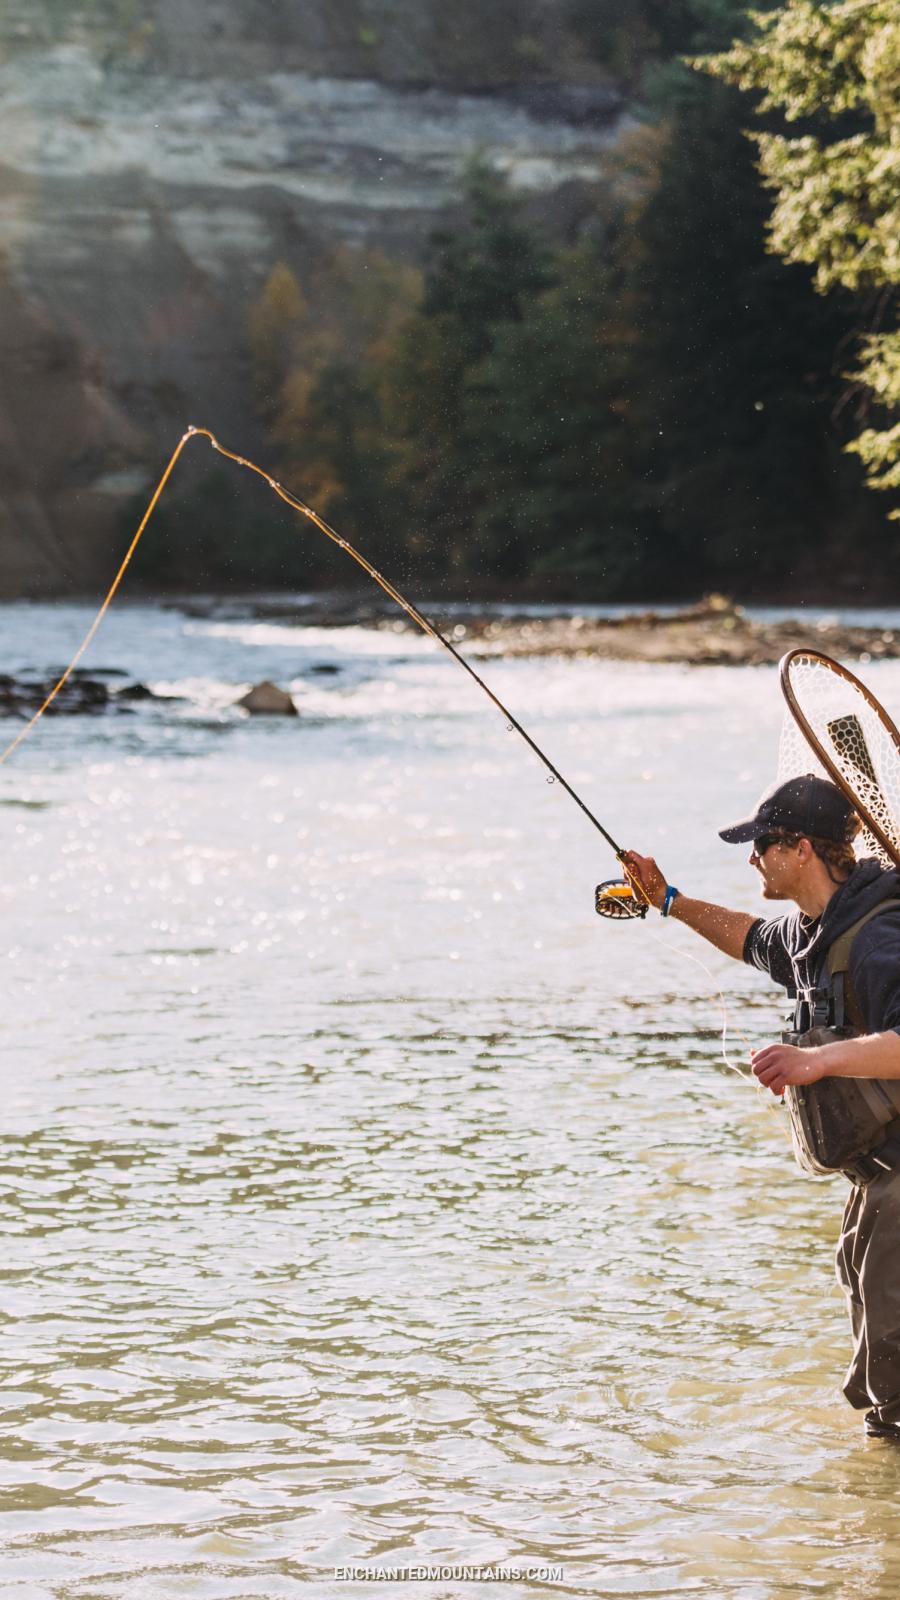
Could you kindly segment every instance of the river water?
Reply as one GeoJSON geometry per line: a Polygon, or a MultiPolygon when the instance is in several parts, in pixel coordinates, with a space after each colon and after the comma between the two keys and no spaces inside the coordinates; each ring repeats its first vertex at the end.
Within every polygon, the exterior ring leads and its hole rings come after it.
{"type": "MultiPolygon", "coordinates": [[[[900,1586],[899,1455],[864,1434],[838,1391],[849,1345],[830,1263],[845,1185],[806,1179],[792,1165],[783,1113],[722,1060],[722,988],[732,1063],[774,1034],[781,1010],[767,984],[670,925],[605,923],[593,915],[593,885],[616,870],[605,844],[463,673],[425,638],[277,622],[190,618],[175,610],[123,605],[108,618],[86,664],[122,668],[179,697],[122,715],[46,718],[0,774],[4,985],[0,1525],[3,1600],[210,1597],[532,1595],[894,1600],[900,1586]],[[296,690],[300,719],[248,719],[230,705],[244,686],[267,676],[296,690]],[[407,1568],[517,1568],[520,1578],[391,1576],[407,1568]]],[[[758,893],[743,851],[718,842],[716,829],[743,814],[774,771],[781,707],[773,669],[680,669],[552,659],[489,662],[486,676],[622,843],[656,852],[672,881],[751,911],[758,893]]],[[[2,607],[3,669],[64,665],[90,618],[85,607],[2,607]]],[[[868,667],[875,691],[900,706],[900,664],[868,667]]]]}

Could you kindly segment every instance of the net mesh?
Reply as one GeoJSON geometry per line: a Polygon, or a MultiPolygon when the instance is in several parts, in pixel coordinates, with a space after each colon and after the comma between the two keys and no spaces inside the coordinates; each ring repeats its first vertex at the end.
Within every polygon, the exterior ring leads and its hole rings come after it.
{"type": "MultiPolygon", "coordinates": [[[[872,822],[885,834],[900,858],[900,739],[885,712],[881,717],[857,684],[844,677],[826,657],[798,654],[789,659],[784,670],[790,690],[819,743],[841,775],[856,804],[865,827],[855,842],[857,856],[874,855],[890,866],[896,863],[868,823],[872,822]]],[[[778,775],[781,782],[810,771],[833,780],[833,775],[816,755],[806,735],[796,721],[788,701],[780,741],[778,775]]]]}

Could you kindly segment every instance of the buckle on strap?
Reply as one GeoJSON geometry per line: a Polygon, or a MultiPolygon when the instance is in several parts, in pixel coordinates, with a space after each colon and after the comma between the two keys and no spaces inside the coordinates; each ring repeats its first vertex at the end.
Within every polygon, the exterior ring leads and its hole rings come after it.
{"type": "Polygon", "coordinates": [[[799,1032],[810,1031],[818,1027],[827,1027],[833,1023],[833,995],[828,987],[812,987],[798,990],[794,1014],[794,1029],[799,1032]]]}
{"type": "Polygon", "coordinates": [[[892,1136],[873,1149],[859,1156],[841,1170],[856,1186],[865,1187],[874,1180],[896,1170],[900,1164],[900,1136],[892,1136]]]}
{"type": "Polygon", "coordinates": [[[864,1188],[878,1177],[883,1176],[885,1170],[880,1167],[867,1155],[861,1155],[854,1161],[841,1169],[842,1173],[851,1183],[860,1188],[864,1188]]]}
{"type": "Polygon", "coordinates": [[[877,1160],[882,1167],[889,1171],[894,1170],[900,1163],[900,1135],[894,1134],[882,1142],[874,1151],[869,1152],[870,1157],[877,1160]]]}

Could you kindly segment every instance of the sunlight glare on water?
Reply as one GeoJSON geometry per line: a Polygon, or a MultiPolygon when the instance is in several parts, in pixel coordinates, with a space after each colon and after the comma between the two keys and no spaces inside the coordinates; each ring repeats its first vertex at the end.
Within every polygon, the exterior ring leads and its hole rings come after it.
{"type": "MultiPolygon", "coordinates": [[[[132,715],[46,719],[0,775],[6,986],[0,1029],[4,1068],[1,1566],[4,1598],[346,1595],[336,1566],[561,1566],[564,1577],[501,1584],[511,1600],[530,1594],[894,1600],[900,1584],[895,1503],[900,1459],[863,1432],[838,1392],[849,1345],[830,1263],[845,1186],[807,1180],[792,1166],[784,1116],[721,1061],[719,986],[726,992],[731,1059],[776,1035],[781,1006],[764,982],[662,922],[603,923],[593,915],[593,884],[617,871],[606,845],[462,673],[427,641],[405,635],[188,619],[172,609],[124,606],[110,616],[88,662],[123,669],[184,698],[141,704],[132,715]],[[294,688],[298,720],[247,720],[230,702],[263,676],[294,688]]],[[[774,770],[781,706],[773,669],[670,669],[548,659],[487,663],[485,674],[621,843],[653,852],[681,887],[755,911],[757,890],[743,850],[721,845],[715,830],[745,813],[774,770]]],[[[62,665],[89,617],[83,607],[3,607],[7,671],[62,665]]],[[[487,1596],[495,1584],[378,1580],[366,1595],[487,1596]]],[[[891,708],[900,706],[900,665],[880,664],[866,675],[891,708]]]]}

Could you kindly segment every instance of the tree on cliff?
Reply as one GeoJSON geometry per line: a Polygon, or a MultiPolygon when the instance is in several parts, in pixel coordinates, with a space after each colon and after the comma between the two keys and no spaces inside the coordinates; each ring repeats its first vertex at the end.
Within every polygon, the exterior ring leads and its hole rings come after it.
{"type": "Polygon", "coordinates": [[[300,332],[309,320],[309,308],[296,275],[284,261],[275,264],[248,316],[248,333],[257,406],[263,416],[271,420],[277,414],[282,387],[289,371],[294,347],[300,332]]]}
{"type": "Polygon", "coordinates": [[[382,374],[381,394],[396,453],[394,481],[405,497],[411,520],[410,548],[439,570],[468,566],[466,547],[473,530],[479,483],[489,457],[478,426],[473,426],[466,400],[472,373],[493,350],[500,328],[523,320],[534,298],[552,281],[550,252],[521,219],[521,208],[500,177],[478,159],[467,170],[463,222],[456,230],[435,235],[436,256],[426,278],[423,306],[401,330],[382,374]]]}
{"type": "MultiPolygon", "coordinates": [[[[303,286],[289,263],[277,262],[248,314],[248,332],[258,407],[269,431],[280,474],[352,538],[375,535],[375,547],[394,513],[385,479],[391,458],[379,405],[375,374],[399,326],[410,316],[422,292],[419,272],[378,252],[337,247],[307,272],[303,286]]],[[[329,571],[334,562],[325,548],[320,562],[313,559],[313,570],[329,571]]]]}
{"type": "MultiPolygon", "coordinates": [[[[812,258],[781,259],[764,245],[768,203],[745,132],[746,102],[737,90],[671,62],[655,72],[656,117],[620,148],[615,159],[630,176],[619,213],[588,219],[582,244],[549,250],[502,178],[480,161],[471,166],[456,229],[437,235],[423,288],[398,264],[344,248],[297,280],[289,266],[276,267],[251,318],[250,331],[262,406],[283,475],[332,520],[397,573],[401,553],[421,572],[484,579],[587,582],[597,597],[695,592],[709,582],[765,591],[792,574],[800,585],[820,570],[824,543],[852,582],[868,567],[883,573],[889,560],[880,508],[862,489],[862,466],[841,454],[851,409],[835,424],[860,313],[850,280],[834,276],[835,293],[815,295],[812,258]]],[[[713,48],[733,37],[741,0],[689,0],[675,12],[650,0],[628,0],[629,7],[673,30],[692,48],[713,48]]],[[[869,384],[886,399],[900,360],[881,340],[882,389],[870,364],[869,384]]],[[[885,431],[871,427],[860,448],[883,448],[885,431]]]]}
{"type": "Polygon", "coordinates": [[[776,196],[770,229],[771,248],[790,261],[813,265],[818,289],[824,292],[838,287],[871,293],[870,328],[863,340],[858,378],[868,391],[877,415],[851,447],[864,461],[872,487],[900,491],[900,420],[890,421],[900,408],[900,329],[897,312],[900,277],[900,23],[896,0],[789,0],[778,12],[757,16],[754,36],[699,64],[727,81],[761,93],[760,110],[778,109],[788,121],[805,124],[805,131],[791,138],[778,131],[756,134],[763,177],[776,196]]]}
{"type": "Polygon", "coordinates": [[[628,352],[617,322],[609,272],[596,245],[589,242],[556,258],[557,281],[531,302],[524,317],[496,329],[492,349],[470,373],[465,400],[467,430],[481,442],[481,462],[473,474],[475,551],[498,575],[519,579],[533,575],[544,579],[587,580],[597,592],[610,594],[647,576],[649,526],[634,488],[640,481],[633,410],[627,395],[628,352]]]}
{"type": "Polygon", "coordinates": [[[779,579],[850,522],[858,472],[842,461],[830,417],[836,400],[835,352],[850,325],[846,294],[837,302],[823,302],[813,291],[809,269],[780,262],[765,250],[766,198],[755,171],[752,148],[743,133],[743,105],[733,90],[703,80],[680,98],[661,134],[657,173],[621,243],[626,297],[634,327],[630,376],[645,455],[648,491],[669,556],[668,584],[686,572],[713,584],[762,583],[779,579]]]}

